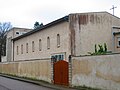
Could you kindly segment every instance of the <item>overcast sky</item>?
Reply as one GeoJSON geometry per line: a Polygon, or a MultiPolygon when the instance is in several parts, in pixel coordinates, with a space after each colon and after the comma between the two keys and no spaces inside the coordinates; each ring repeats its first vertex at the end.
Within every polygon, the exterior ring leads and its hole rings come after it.
{"type": "Polygon", "coordinates": [[[11,22],[12,26],[14,27],[29,28],[33,28],[35,21],[42,22],[44,23],[42,24],[46,24],[52,21],[62,17],[71,13],[78,13],[89,12],[93,12],[106,11],[112,14],[112,10],[109,9],[112,8],[112,5],[116,6],[115,13],[116,16],[120,17],[120,0],[0,0],[0,22],[11,22]]]}

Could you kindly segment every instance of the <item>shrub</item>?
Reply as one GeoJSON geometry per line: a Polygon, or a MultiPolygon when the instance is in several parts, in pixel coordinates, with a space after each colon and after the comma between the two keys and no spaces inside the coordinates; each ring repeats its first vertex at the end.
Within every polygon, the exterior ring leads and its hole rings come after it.
{"type": "Polygon", "coordinates": [[[95,52],[88,52],[88,54],[93,55],[100,55],[108,53],[107,52],[107,46],[105,42],[104,45],[105,46],[98,44],[98,48],[99,47],[97,50],[97,45],[95,43],[95,52]]]}

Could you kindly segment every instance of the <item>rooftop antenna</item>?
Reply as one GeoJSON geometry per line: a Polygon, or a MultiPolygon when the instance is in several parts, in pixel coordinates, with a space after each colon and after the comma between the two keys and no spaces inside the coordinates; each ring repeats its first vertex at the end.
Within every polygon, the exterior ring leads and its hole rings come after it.
{"type": "Polygon", "coordinates": [[[116,8],[113,4],[112,7],[110,10],[113,10],[113,16],[114,14],[114,9],[117,8],[117,6],[116,8]]]}

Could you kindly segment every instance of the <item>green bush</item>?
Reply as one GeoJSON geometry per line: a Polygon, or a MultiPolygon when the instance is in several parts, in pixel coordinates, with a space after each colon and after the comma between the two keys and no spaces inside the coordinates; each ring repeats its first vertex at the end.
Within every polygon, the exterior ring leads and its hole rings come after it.
{"type": "Polygon", "coordinates": [[[99,47],[97,50],[97,45],[95,44],[94,48],[95,46],[95,52],[88,52],[88,54],[93,55],[100,55],[108,53],[107,52],[107,46],[105,42],[104,45],[105,46],[98,44],[98,48],[99,47]]]}

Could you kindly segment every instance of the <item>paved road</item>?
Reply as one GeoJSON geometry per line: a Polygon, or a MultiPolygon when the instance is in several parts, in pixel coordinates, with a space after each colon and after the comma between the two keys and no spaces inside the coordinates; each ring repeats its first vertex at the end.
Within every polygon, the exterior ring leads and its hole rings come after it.
{"type": "Polygon", "coordinates": [[[0,90],[54,90],[52,89],[51,89],[44,87],[33,84],[20,81],[7,78],[3,77],[0,76],[0,90]]]}

